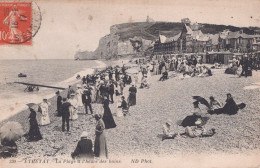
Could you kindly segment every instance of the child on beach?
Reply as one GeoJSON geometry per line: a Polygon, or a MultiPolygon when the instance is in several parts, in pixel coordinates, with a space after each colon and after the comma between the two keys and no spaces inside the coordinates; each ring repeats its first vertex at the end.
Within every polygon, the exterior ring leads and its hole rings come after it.
{"type": "Polygon", "coordinates": [[[122,108],[122,112],[125,117],[127,115],[129,111],[128,110],[127,102],[125,101],[125,97],[123,96],[120,98],[122,99],[121,106],[120,104],[119,108],[122,108]]]}

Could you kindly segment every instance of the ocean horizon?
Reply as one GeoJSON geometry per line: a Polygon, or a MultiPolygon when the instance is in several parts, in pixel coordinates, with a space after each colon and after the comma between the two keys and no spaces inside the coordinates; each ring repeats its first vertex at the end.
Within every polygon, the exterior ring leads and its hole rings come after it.
{"type": "Polygon", "coordinates": [[[10,117],[25,109],[27,103],[40,103],[43,98],[50,98],[54,96],[57,89],[43,88],[40,87],[38,92],[24,92],[25,85],[16,84],[13,82],[22,82],[36,84],[46,85],[66,88],[70,85],[73,85],[81,80],[75,79],[77,75],[83,76],[94,72],[94,68],[99,68],[107,66],[102,61],[94,60],[90,60],[76,61],[72,59],[7,59],[4,60],[0,60],[0,89],[2,90],[0,93],[0,104],[1,114],[0,121],[1,121],[10,117]],[[28,76],[25,78],[19,78],[17,74],[22,73],[28,76]]]}

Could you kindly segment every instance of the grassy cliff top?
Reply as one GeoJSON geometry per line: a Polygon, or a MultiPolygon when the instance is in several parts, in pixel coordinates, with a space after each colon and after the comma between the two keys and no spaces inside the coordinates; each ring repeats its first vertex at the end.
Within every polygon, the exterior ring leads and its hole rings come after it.
{"type": "MultiPolygon", "coordinates": [[[[111,26],[116,29],[116,34],[120,36],[120,40],[124,41],[134,37],[137,36],[141,37],[148,40],[156,40],[158,37],[159,31],[163,34],[167,36],[173,36],[177,34],[182,31],[184,25],[180,22],[134,22],[132,23],[125,23],[111,26]]],[[[228,25],[217,25],[213,24],[199,23],[200,27],[200,29],[203,33],[208,34],[206,33],[215,34],[221,32],[226,29],[228,29],[231,31],[238,31],[242,29],[245,33],[250,34],[254,34],[254,29],[258,29],[260,28],[250,27],[251,28],[243,27],[237,27],[228,25]]]]}

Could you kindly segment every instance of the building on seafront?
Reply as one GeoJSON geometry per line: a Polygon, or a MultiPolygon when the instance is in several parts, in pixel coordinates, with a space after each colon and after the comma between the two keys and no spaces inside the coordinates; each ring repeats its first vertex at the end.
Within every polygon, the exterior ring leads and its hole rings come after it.
{"type": "Polygon", "coordinates": [[[159,35],[157,40],[155,41],[153,55],[157,57],[160,56],[167,57],[175,55],[192,55],[201,56],[204,62],[210,63],[215,62],[212,60],[217,60],[223,63],[227,63],[229,58],[231,58],[234,53],[256,53],[260,51],[260,34],[251,35],[244,33],[243,30],[233,32],[229,30],[225,30],[216,34],[205,34],[201,31],[198,23],[192,24],[185,22],[182,29],[178,34],[172,35],[159,31],[159,35]]]}

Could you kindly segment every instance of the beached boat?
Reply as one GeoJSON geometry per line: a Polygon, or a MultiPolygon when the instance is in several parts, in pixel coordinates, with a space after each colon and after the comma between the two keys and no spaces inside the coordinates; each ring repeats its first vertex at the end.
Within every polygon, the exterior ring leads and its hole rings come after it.
{"type": "Polygon", "coordinates": [[[27,75],[22,73],[20,73],[19,72],[18,77],[27,77],[27,75]]]}

